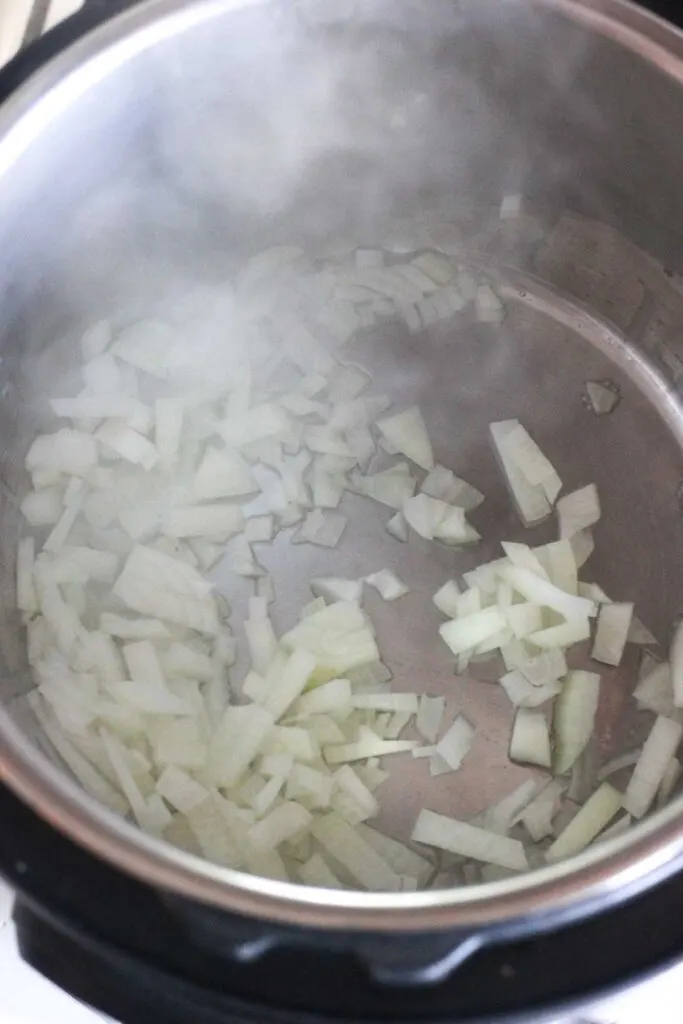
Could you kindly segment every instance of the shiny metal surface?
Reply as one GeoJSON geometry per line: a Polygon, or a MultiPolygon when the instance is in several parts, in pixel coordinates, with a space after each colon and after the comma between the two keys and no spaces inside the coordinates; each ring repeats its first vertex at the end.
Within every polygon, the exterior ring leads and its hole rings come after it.
{"type": "MultiPolygon", "coordinates": [[[[0,109],[0,297],[3,340],[0,475],[2,506],[0,653],[5,710],[0,718],[0,769],[5,780],[46,819],[119,867],[158,885],[247,915],[320,927],[384,930],[487,929],[496,939],[596,911],[677,869],[683,848],[683,808],[677,803],[619,839],[564,864],[491,886],[396,896],[320,892],[249,877],[209,865],[142,835],[94,805],[44,758],[22,697],[29,685],[14,607],[13,576],[23,453],[38,424],[49,385],[71,357],[73,338],[96,317],[129,318],[163,308],[178,289],[219,285],[247,252],[281,241],[301,242],[314,256],[337,246],[379,243],[400,252],[456,237],[464,253],[498,274],[509,314],[501,330],[466,323],[416,340],[396,329],[355,346],[349,357],[368,366],[391,397],[420,401],[439,456],[488,494],[477,524],[487,541],[477,551],[454,556],[415,544],[397,554],[377,510],[346,498],[354,530],[339,553],[273,550],[274,570],[287,566],[287,590],[275,612],[283,628],[303,600],[309,575],[394,565],[413,587],[400,612],[367,602],[400,688],[449,693],[452,713],[464,710],[478,727],[477,748],[462,772],[433,782],[422,764],[398,764],[382,793],[384,827],[405,838],[419,803],[453,815],[474,813],[511,789],[526,773],[506,761],[511,708],[484,677],[456,680],[436,637],[437,616],[428,598],[445,578],[493,555],[499,539],[550,539],[550,524],[529,533],[517,524],[485,437],[488,421],[518,415],[553,459],[568,487],[596,480],[606,509],[589,575],[616,597],[632,600],[663,644],[672,619],[683,610],[683,531],[677,494],[683,475],[683,418],[677,388],[683,376],[683,140],[683,37],[657,20],[622,2],[509,2],[299,3],[288,8],[243,0],[151,0],[70,49],[0,109]],[[586,379],[608,377],[619,384],[624,399],[611,417],[594,419],[580,401],[586,379]],[[500,197],[516,190],[525,195],[525,214],[515,222],[498,220],[500,197]]],[[[641,740],[650,723],[628,700],[634,666],[605,677],[595,746],[603,760],[641,740]]]]}

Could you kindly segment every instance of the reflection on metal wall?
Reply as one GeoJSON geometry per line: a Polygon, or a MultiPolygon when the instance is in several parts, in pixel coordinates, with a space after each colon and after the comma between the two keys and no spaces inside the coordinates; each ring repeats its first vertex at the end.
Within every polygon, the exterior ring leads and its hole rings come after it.
{"type": "Polygon", "coordinates": [[[84,0],[4,0],[0,5],[0,65],[10,59],[23,44],[77,11],[83,6],[84,0]]]}

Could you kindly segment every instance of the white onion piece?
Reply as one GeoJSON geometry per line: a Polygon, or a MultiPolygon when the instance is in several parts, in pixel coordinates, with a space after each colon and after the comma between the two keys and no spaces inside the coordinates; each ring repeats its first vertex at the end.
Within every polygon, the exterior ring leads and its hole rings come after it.
{"type": "Polygon", "coordinates": [[[589,528],[576,532],[570,539],[571,544],[576,564],[579,569],[588,561],[594,550],[595,546],[592,532],[589,528]]]}
{"type": "Polygon", "coordinates": [[[600,842],[617,837],[629,829],[633,823],[632,817],[628,814],[624,814],[619,818],[610,826],[600,833],[595,842],[600,842]]]}
{"type": "Polygon", "coordinates": [[[554,626],[530,635],[527,639],[537,647],[542,649],[563,648],[569,647],[590,637],[590,623],[587,617],[580,615],[574,616],[558,626],[554,626]]]}
{"type": "Polygon", "coordinates": [[[616,387],[607,386],[597,381],[587,381],[586,386],[586,395],[593,411],[598,415],[604,415],[612,412],[620,400],[620,394],[616,387]]]}
{"type": "Polygon", "coordinates": [[[347,522],[346,517],[336,512],[324,512],[318,508],[307,515],[304,523],[298,535],[294,538],[294,542],[309,542],[316,545],[331,548],[337,546],[346,528],[347,522]]]}
{"type": "Polygon", "coordinates": [[[546,481],[554,481],[557,475],[552,464],[520,423],[516,422],[515,426],[506,434],[505,447],[530,485],[535,486],[543,486],[546,481]]]}
{"type": "Polygon", "coordinates": [[[458,599],[461,595],[460,590],[456,582],[451,580],[444,584],[432,599],[437,608],[445,615],[450,618],[456,618],[458,614],[458,599]]]}
{"type": "Polygon", "coordinates": [[[506,835],[514,823],[537,791],[538,785],[534,779],[528,779],[484,812],[481,822],[477,820],[470,823],[481,825],[487,830],[502,835],[506,835]]]}
{"type": "Polygon", "coordinates": [[[361,728],[358,741],[351,743],[325,746],[323,750],[324,759],[329,764],[338,764],[366,759],[372,757],[379,757],[412,751],[419,744],[415,741],[391,740],[380,739],[371,734],[369,730],[365,731],[361,728]]]}
{"type": "Polygon", "coordinates": [[[360,603],[362,596],[363,581],[337,578],[319,578],[311,580],[310,585],[311,590],[316,597],[322,597],[328,602],[343,601],[360,603]]]}
{"type": "MultiPolygon", "coordinates": [[[[511,605],[505,609],[506,620],[516,638],[523,639],[542,630],[543,621],[542,606],[527,602],[522,604],[511,605]]],[[[498,604],[502,604],[499,599],[498,604]]]]}
{"type": "Polygon", "coordinates": [[[387,523],[386,526],[387,532],[397,540],[405,544],[408,539],[408,525],[402,512],[398,511],[387,523]]]}
{"type": "Polygon", "coordinates": [[[401,879],[380,855],[357,830],[352,827],[337,813],[333,812],[314,821],[311,827],[311,833],[333,860],[341,864],[357,882],[370,891],[384,891],[395,892],[401,889],[401,879]]]}
{"type": "Polygon", "coordinates": [[[396,448],[397,452],[405,455],[422,468],[430,471],[434,466],[434,460],[432,446],[421,412],[416,405],[398,414],[377,421],[377,427],[383,437],[396,448]]]}
{"type": "Polygon", "coordinates": [[[263,747],[275,723],[274,715],[264,708],[254,705],[228,707],[210,740],[206,770],[208,778],[217,786],[228,789],[234,786],[263,747]]]}
{"type": "Polygon", "coordinates": [[[339,717],[346,717],[352,708],[352,692],[351,685],[348,679],[335,679],[327,682],[302,695],[297,702],[294,709],[296,715],[299,719],[321,714],[332,713],[339,717]]]}
{"type": "Polygon", "coordinates": [[[593,483],[560,499],[557,504],[557,509],[561,538],[572,538],[576,534],[594,525],[600,519],[601,511],[597,488],[593,483]]]}
{"type": "Polygon", "coordinates": [[[436,746],[436,756],[448,765],[451,770],[458,770],[471,747],[474,739],[474,727],[460,714],[436,746]]]}
{"type": "Polygon", "coordinates": [[[363,578],[366,583],[376,589],[382,598],[388,602],[392,602],[405,595],[409,592],[409,588],[390,570],[382,570],[363,578]]]}
{"type": "Polygon", "coordinates": [[[430,743],[435,744],[440,730],[445,709],[445,696],[431,697],[423,694],[419,699],[416,723],[416,727],[419,734],[430,743]]]}
{"type": "Polygon", "coordinates": [[[355,693],[351,699],[353,707],[362,710],[372,710],[380,712],[406,712],[412,715],[418,712],[418,695],[409,693],[355,693]]]}
{"type": "Polygon", "coordinates": [[[95,437],[105,448],[110,449],[124,459],[149,471],[158,463],[158,453],[153,444],[145,437],[131,428],[123,420],[109,419],[96,431],[95,437]]]}
{"type": "Polygon", "coordinates": [[[343,817],[353,825],[357,825],[362,822],[377,816],[379,812],[379,803],[370,790],[355,771],[348,765],[344,765],[335,772],[334,779],[335,791],[332,796],[331,803],[333,809],[338,811],[343,817]]]}
{"type": "Polygon", "coordinates": [[[453,653],[457,655],[474,647],[503,630],[507,624],[504,613],[495,608],[490,608],[456,620],[442,624],[439,628],[440,634],[453,653]]]}
{"type": "Polygon", "coordinates": [[[360,493],[392,508],[401,511],[406,500],[413,496],[416,484],[406,463],[400,463],[390,469],[373,475],[365,476],[358,474],[351,474],[351,481],[356,490],[360,493]]]}
{"type": "Polygon", "coordinates": [[[500,684],[505,690],[510,700],[516,707],[525,708],[536,708],[558,695],[561,689],[561,685],[559,681],[547,683],[541,686],[535,686],[528,681],[519,669],[514,669],[501,677],[500,684]]]}
{"type": "Polygon", "coordinates": [[[420,488],[421,492],[452,505],[461,507],[468,511],[476,509],[484,500],[484,495],[465,481],[455,476],[452,471],[441,465],[436,465],[429,473],[420,488]]]}
{"type": "Polygon", "coordinates": [[[683,726],[669,719],[659,715],[644,745],[623,799],[624,809],[634,817],[639,818],[645,814],[654,800],[658,789],[666,773],[671,759],[675,754],[683,734],[683,726]]]}
{"type": "Polygon", "coordinates": [[[595,660],[617,667],[621,661],[625,647],[633,615],[634,605],[630,603],[605,603],[600,606],[597,622],[597,628],[591,656],[595,660]]]}
{"type": "Polygon", "coordinates": [[[84,477],[97,461],[97,447],[94,438],[85,433],[67,428],[64,428],[53,434],[40,436],[35,439],[28,451],[25,462],[26,468],[30,473],[39,468],[44,468],[70,476],[84,477]]]}
{"type": "Polygon", "coordinates": [[[564,790],[563,784],[557,780],[553,780],[546,785],[523,810],[519,819],[533,840],[537,842],[552,834],[552,821],[559,806],[560,798],[564,790]]]}
{"type": "Polygon", "coordinates": [[[614,758],[603,765],[599,770],[597,774],[597,781],[601,782],[625,768],[634,766],[637,762],[640,756],[640,751],[632,751],[614,758]]]}
{"type": "Polygon", "coordinates": [[[561,860],[580,852],[598,836],[622,807],[622,797],[620,793],[605,781],[583,806],[546,852],[546,859],[550,862],[561,860]]]}
{"type": "Polygon", "coordinates": [[[556,742],[553,769],[555,773],[561,775],[568,771],[585,748],[593,732],[595,717],[597,711],[600,688],[600,678],[597,674],[578,670],[569,673],[566,677],[560,694],[555,705],[553,722],[556,742]]]}
{"type": "Polygon", "coordinates": [[[156,785],[156,790],[170,805],[183,814],[188,814],[210,796],[207,789],[199,784],[184,771],[174,766],[167,766],[160,775],[156,785]]]}
{"type": "Polygon", "coordinates": [[[281,644],[287,649],[293,650],[298,649],[308,650],[315,655],[318,661],[318,672],[329,672],[329,678],[342,677],[350,670],[380,661],[380,653],[371,630],[359,606],[352,602],[337,602],[305,619],[281,638],[281,644]]]}
{"type": "Polygon", "coordinates": [[[567,673],[567,663],[562,650],[550,648],[540,654],[522,661],[519,665],[519,669],[524,677],[533,685],[537,687],[545,686],[558,680],[567,673]]]}
{"type": "Polygon", "coordinates": [[[540,767],[549,768],[551,764],[551,756],[550,739],[548,726],[544,714],[520,707],[515,717],[510,743],[509,756],[511,761],[536,765],[540,767]]]}
{"type": "Polygon", "coordinates": [[[641,708],[649,710],[656,714],[672,718],[676,716],[676,709],[674,700],[672,665],[666,662],[657,665],[641,679],[634,691],[634,697],[641,708]]]}
{"type": "Polygon", "coordinates": [[[665,806],[670,800],[680,779],[683,774],[683,767],[678,759],[675,756],[671,758],[660,784],[656,797],[657,807],[665,806]]]}
{"type": "Polygon", "coordinates": [[[38,527],[52,525],[59,521],[64,511],[61,488],[56,487],[50,487],[31,492],[24,498],[20,506],[22,513],[31,526],[38,527]]]}
{"type": "Polygon", "coordinates": [[[365,824],[361,824],[357,828],[358,833],[384,860],[397,875],[415,877],[421,885],[425,883],[434,871],[433,865],[427,858],[411,849],[405,844],[365,824]]]}
{"type": "Polygon", "coordinates": [[[512,497],[523,522],[527,526],[533,525],[548,517],[551,511],[551,506],[542,487],[530,484],[516,461],[514,448],[510,448],[509,437],[519,424],[517,420],[509,420],[490,424],[492,441],[512,497]]]}
{"type": "Polygon", "coordinates": [[[328,889],[345,889],[344,885],[334,873],[320,853],[314,853],[306,862],[298,866],[297,870],[300,878],[303,883],[309,886],[328,889]]]}
{"type": "Polygon", "coordinates": [[[677,708],[683,708],[683,620],[677,627],[675,631],[671,646],[670,654],[671,674],[673,689],[674,703],[677,708]]]}
{"type": "Polygon", "coordinates": [[[658,642],[651,631],[642,623],[638,617],[634,615],[631,621],[627,637],[627,642],[639,645],[654,645],[658,642]]]}
{"type": "Polygon", "coordinates": [[[527,870],[528,864],[522,843],[517,840],[495,834],[460,821],[440,815],[428,810],[421,810],[412,833],[413,840],[469,858],[518,871],[527,870]]]}
{"type": "Polygon", "coordinates": [[[475,300],[475,305],[477,318],[480,322],[498,324],[502,323],[505,315],[504,307],[501,301],[490,286],[486,285],[480,285],[477,289],[475,300]]]}
{"type": "Polygon", "coordinates": [[[24,537],[19,542],[17,553],[17,606],[20,611],[32,615],[39,611],[39,603],[33,577],[35,554],[35,542],[33,537],[24,537]]]}
{"type": "Polygon", "coordinates": [[[515,565],[501,569],[501,577],[512,585],[514,589],[530,602],[539,604],[552,609],[567,619],[571,619],[578,616],[587,617],[595,614],[597,609],[595,603],[587,599],[568,594],[548,581],[541,578],[528,569],[515,565]]]}

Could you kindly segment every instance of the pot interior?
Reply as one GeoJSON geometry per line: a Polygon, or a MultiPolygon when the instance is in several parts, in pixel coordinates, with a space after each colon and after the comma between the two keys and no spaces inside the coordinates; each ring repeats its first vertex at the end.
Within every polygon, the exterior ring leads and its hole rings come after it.
{"type": "MultiPolygon", "coordinates": [[[[104,319],[116,335],[145,317],[172,323],[195,346],[198,334],[230,347],[224,300],[243,262],[271,245],[299,245],[314,268],[343,265],[358,248],[382,249],[391,266],[425,250],[441,250],[492,282],[506,306],[502,324],[482,323],[469,311],[415,334],[396,316],[362,330],[336,357],[364,368],[398,407],[420,404],[438,460],[480,489],[487,499],[470,518],[484,539],[476,546],[452,550],[416,537],[401,545],[386,532],[387,508],[350,493],[342,501],[348,526],[339,547],[292,546],[290,529],[258,553],[277,590],[271,614],[278,634],[294,626],[314,576],[356,578],[388,566],[410,585],[410,593],[393,605],[368,592],[365,601],[396,690],[446,696],[448,719],[463,713],[476,728],[475,743],[461,770],[432,779],[427,761],[397,756],[381,789],[378,829],[408,841],[420,807],[469,820],[539,771],[509,762],[508,749],[514,709],[497,681],[504,670],[498,657],[477,663],[456,677],[452,654],[437,636],[441,617],[430,597],[445,581],[499,555],[501,540],[540,545],[557,537],[556,518],[526,530],[515,512],[489,441],[488,423],[518,417],[555,465],[567,491],[595,482],[604,511],[582,579],[599,584],[614,600],[635,602],[637,614],[656,637],[655,656],[666,658],[672,625],[683,608],[681,505],[683,420],[677,388],[683,369],[683,192],[682,93],[679,82],[653,63],[540,3],[350,2],[213,4],[175,14],[162,32],[163,3],[149,4],[128,31],[124,21],[87,40],[4,108],[0,152],[1,437],[1,696],[8,715],[61,772],[66,768],[39,728],[26,695],[35,688],[15,597],[16,543],[25,530],[19,506],[30,485],[23,461],[33,436],[55,426],[46,399],[75,394],[81,334],[104,319]],[[587,381],[607,381],[621,397],[612,414],[598,417],[585,404],[587,381]],[[521,196],[519,215],[500,218],[503,197],[521,196]]],[[[586,644],[571,651],[570,664],[602,673],[595,732],[585,757],[589,791],[601,764],[642,744],[654,721],[632,698],[643,649],[629,644],[620,668],[595,667],[586,644]]],[[[212,577],[231,602],[241,652],[230,679],[237,696],[248,667],[242,625],[254,581],[241,579],[224,562],[212,577]]],[[[378,471],[395,461],[381,452],[371,464],[378,471]]],[[[279,357],[265,342],[264,363],[279,357]]],[[[629,769],[612,780],[623,789],[629,769]]],[[[435,874],[453,866],[435,859],[435,874]]],[[[439,884],[458,884],[457,870],[439,884]]]]}

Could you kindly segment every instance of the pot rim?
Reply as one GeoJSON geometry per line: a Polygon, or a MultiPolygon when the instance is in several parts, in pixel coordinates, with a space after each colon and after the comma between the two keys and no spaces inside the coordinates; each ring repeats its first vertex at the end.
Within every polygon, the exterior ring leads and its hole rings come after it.
{"type": "MultiPolygon", "coordinates": [[[[530,930],[550,930],[627,899],[673,874],[680,866],[683,849],[683,797],[638,825],[632,832],[603,843],[566,862],[538,869],[513,879],[460,889],[391,894],[373,894],[341,890],[332,892],[243,874],[211,863],[143,833],[94,801],[33,746],[4,709],[0,709],[0,778],[43,819],[79,845],[136,879],[181,896],[245,916],[285,924],[331,930],[387,932],[490,932],[505,938],[530,930]]],[[[186,0],[145,0],[75,42],[28,79],[0,109],[0,180],[30,147],[43,129],[89,89],[136,55],[190,27],[264,0],[198,0],[188,7],[186,0]]],[[[528,0],[531,4],[552,8],[605,34],[683,84],[683,33],[626,0],[528,0]]],[[[653,383],[672,403],[676,400],[662,378],[653,370],[653,383]]]]}

